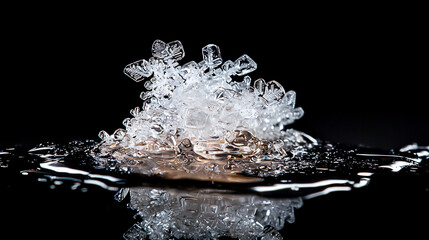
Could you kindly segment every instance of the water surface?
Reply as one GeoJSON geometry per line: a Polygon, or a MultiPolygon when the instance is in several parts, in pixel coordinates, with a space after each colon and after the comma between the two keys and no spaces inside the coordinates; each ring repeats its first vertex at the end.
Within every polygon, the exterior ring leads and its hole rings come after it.
{"type": "Polygon", "coordinates": [[[48,239],[76,238],[85,239],[172,239],[291,239],[326,236],[334,239],[355,236],[367,237],[376,236],[394,238],[420,236],[424,231],[425,222],[423,217],[429,213],[427,203],[429,196],[428,166],[429,148],[413,144],[392,150],[373,149],[322,142],[303,155],[287,162],[286,172],[278,176],[264,176],[265,167],[248,169],[242,174],[247,177],[257,176],[262,181],[248,182],[232,182],[198,181],[191,179],[166,179],[160,176],[139,173],[112,162],[98,162],[89,154],[97,142],[90,140],[63,143],[45,143],[35,146],[17,146],[0,149],[0,171],[3,213],[9,221],[3,223],[2,234],[13,233],[23,237],[35,237],[42,236],[48,239]]]}

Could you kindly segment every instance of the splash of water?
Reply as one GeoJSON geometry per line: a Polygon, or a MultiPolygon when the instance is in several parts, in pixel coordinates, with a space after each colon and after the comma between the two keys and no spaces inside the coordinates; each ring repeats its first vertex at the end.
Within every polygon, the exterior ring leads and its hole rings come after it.
{"type": "MultiPolygon", "coordinates": [[[[0,163],[5,170],[14,169],[19,170],[23,176],[28,177],[33,176],[45,182],[61,181],[79,183],[83,186],[94,185],[110,190],[116,190],[123,187],[145,184],[152,186],[195,186],[224,188],[247,192],[267,193],[269,194],[277,192],[282,195],[299,195],[309,199],[306,195],[324,191],[330,187],[338,187],[350,189],[366,186],[373,174],[404,174],[424,176],[429,172],[428,157],[429,147],[412,144],[396,150],[385,151],[381,150],[321,142],[316,146],[306,150],[306,154],[292,157],[280,166],[278,162],[254,163],[249,162],[241,164],[241,171],[234,174],[238,178],[228,178],[218,181],[202,176],[193,177],[184,171],[173,172],[169,170],[163,175],[163,169],[158,169],[156,173],[147,171],[146,167],[136,163],[136,171],[132,170],[133,166],[120,164],[115,160],[103,162],[95,161],[91,155],[91,151],[97,143],[93,141],[74,141],[66,144],[57,144],[49,143],[30,148],[8,148],[1,151],[0,158],[0,163]],[[279,174],[273,177],[272,172],[281,167],[279,174]]],[[[196,162],[194,167],[203,167],[205,163],[200,166],[196,162]]]]}

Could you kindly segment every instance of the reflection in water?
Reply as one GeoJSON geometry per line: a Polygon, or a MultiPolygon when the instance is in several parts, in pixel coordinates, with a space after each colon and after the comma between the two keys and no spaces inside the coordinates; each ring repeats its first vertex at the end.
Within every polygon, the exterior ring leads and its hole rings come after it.
{"type": "Polygon", "coordinates": [[[286,221],[292,224],[295,220],[294,209],[303,206],[302,198],[268,198],[255,195],[238,194],[225,190],[214,190],[202,189],[190,191],[186,190],[143,187],[139,188],[124,188],[116,195],[118,200],[124,200],[126,193],[130,194],[130,207],[136,210],[141,220],[135,224],[123,235],[126,240],[148,239],[167,239],[171,238],[200,239],[216,239],[222,237],[228,237],[242,239],[262,239],[266,240],[283,239],[279,232],[284,226],[286,221]]]}
{"type": "MultiPolygon", "coordinates": [[[[380,181],[389,176],[396,177],[396,184],[407,185],[407,177],[418,177],[423,186],[424,191],[428,191],[429,155],[429,147],[412,144],[396,150],[385,151],[353,146],[335,145],[323,142],[306,150],[305,154],[292,156],[288,161],[284,161],[281,175],[273,177],[277,165],[266,165],[257,167],[250,161],[242,163],[243,174],[235,174],[227,168],[226,173],[231,173],[235,178],[220,174],[212,178],[207,174],[194,176],[192,171],[171,171],[161,172],[175,163],[165,159],[166,168],[157,168],[155,173],[149,164],[155,161],[137,162],[124,168],[116,161],[97,162],[90,154],[96,143],[89,140],[72,142],[65,144],[41,144],[36,147],[16,147],[0,149],[0,176],[13,182],[13,176],[19,180],[34,181],[49,185],[51,189],[58,189],[87,192],[95,188],[117,192],[116,199],[122,201],[129,201],[129,206],[137,212],[137,221],[123,236],[127,240],[146,239],[216,239],[221,237],[244,239],[283,239],[279,233],[286,223],[294,222],[294,209],[303,206],[301,201],[340,191],[349,191],[379,182],[395,187],[395,183],[380,181]],[[255,178],[259,181],[247,181],[255,178]]],[[[186,166],[204,166],[208,162],[196,161],[186,166]]]]}

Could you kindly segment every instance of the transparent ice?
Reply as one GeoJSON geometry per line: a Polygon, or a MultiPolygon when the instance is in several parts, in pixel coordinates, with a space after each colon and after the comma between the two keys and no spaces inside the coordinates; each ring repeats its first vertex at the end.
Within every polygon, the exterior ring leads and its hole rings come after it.
{"type": "Polygon", "coordinates": [[[144,81],[145,90],[140,94],[144,105],[131,110],[132,118],[127,118],[122,122],[126,129],[118,129],[111,135],[102,130],[99,135],[102,141],[96,152],[97,156],[113,156],[120,160],[127,157],[140,158],[175,158],[185,152],[207,159],[216,159],[228,157],[259,156],[272,159],[285,157],[290,152],[299,151],[299,146],[317,142],[309,136],[293,129],[284,128],[303,116],[303,108],[295,107],[296,93],[292,90],[286,91],[280,83],[274,80],[268,81],[260,78],[253,81],[247,74],[258,68],[256,62],[245,54],[233,61],[223,61],[219,47],[211,43],[202,48],[203,61],[192,61],[179,65],[178,61],[186,55],[180,40],[167,43],[157,39],[152,46],[152,57],[147,60],[140,60],[127,65],[124,70],[125,74],[136,82],[144,81]]]}

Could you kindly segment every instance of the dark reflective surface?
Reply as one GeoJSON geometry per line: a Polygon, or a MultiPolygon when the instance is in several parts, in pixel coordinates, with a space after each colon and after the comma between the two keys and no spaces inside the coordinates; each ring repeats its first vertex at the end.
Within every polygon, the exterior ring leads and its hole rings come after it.
{"type": "Polygon", "coordinates": [[[290,172],[277,178],[265,178],[263,182],[242,184],[193,181],[172,181],[157,177],[132,173],[115,165],[101,165],[88,154],[96,142],[90,140],[65,143],[47,143],[34,146],[18,146],[2,149],[0,156],[1,170],[2,214],[9,220],[2,224],[2,234],[17,234],[21,237],[43,237],[47,239],[69,238],[92,239],[138,239],[143,236],[152,239],[174,238],[193,239],[222,238],[257,239],[293,239],[325,236],[337,239],[350,235],[362,237],[387,237],[392,238],[420,236],[423,232],[424,218],[429,212],[428,148],[414,144],[390,151],[325,143],[320,144],[303,157],[287,162],[290,172]]]}

